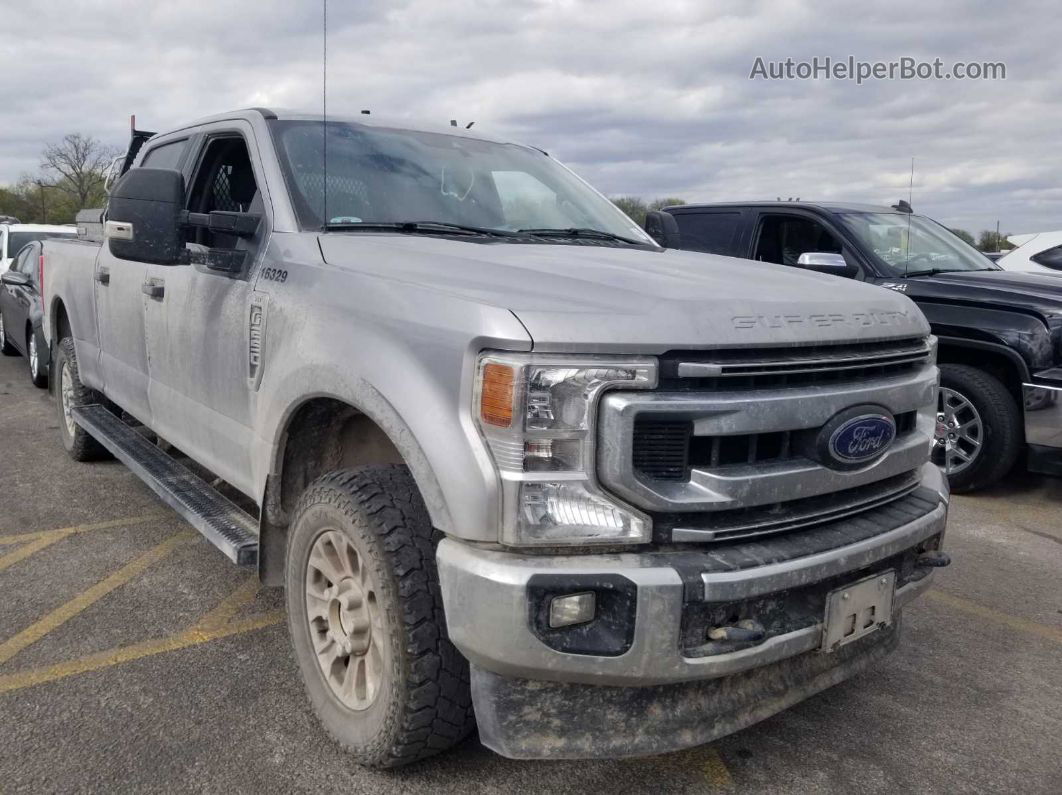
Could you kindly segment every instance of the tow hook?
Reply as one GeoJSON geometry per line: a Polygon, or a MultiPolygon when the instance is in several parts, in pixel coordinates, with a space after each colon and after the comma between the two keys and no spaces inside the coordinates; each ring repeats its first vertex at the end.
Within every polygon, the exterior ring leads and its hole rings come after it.
{"type": "Polygon", "coordinates": [[[924,553],[917,558],[916,566],[930,568],[942,568],[951,564],[951,557],[946,553],[938,551],[930,551],[924,553]]]}
{"type": "Polygon", "coordinates": [[[746,619],[729,625],[711,627],[707,632],[707,642],[698,648],[689,650],[686,655],[693,657],[701,657],[737,651],[755,646],[763,642],[766,638],[766,631],[762,624],[754,620],[746,619]]]}

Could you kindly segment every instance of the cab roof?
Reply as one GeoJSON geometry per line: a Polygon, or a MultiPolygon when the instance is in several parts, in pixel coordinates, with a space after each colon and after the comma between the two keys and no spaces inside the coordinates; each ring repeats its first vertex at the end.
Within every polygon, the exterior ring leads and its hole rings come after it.
{"type": "Polygon", "coordinates": [[[896,214],[901,212],[892,207],[882,205],[836,202],[829,201],[821,202],[797,200],[793,201],[783,200],[756,200],[754,201],[742,201],[697,203],[669,206],[668,210],[688,209],[729,208],[747,207],[766,208],[819,210],[833,213],[840,212],[868,212],[896,214]]]}

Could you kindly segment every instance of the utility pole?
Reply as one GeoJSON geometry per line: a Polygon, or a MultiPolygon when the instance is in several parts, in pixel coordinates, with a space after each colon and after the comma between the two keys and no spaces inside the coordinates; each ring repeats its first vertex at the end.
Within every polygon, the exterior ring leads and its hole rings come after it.
{"type": "Polygon", "coordinates": [[[42,180],[38,179],[34,181],[39,189],[39,193],[42,217],[42,223],[47,225],[46,202],[45,204],[44,192],[45,184],[42,180]]]}
{"type": "Polygon", "coordinates": [[[997,219],[995,238],[995,249],[997,252],[1001,250],[1000,229],[1000,221],[997,219]]]}

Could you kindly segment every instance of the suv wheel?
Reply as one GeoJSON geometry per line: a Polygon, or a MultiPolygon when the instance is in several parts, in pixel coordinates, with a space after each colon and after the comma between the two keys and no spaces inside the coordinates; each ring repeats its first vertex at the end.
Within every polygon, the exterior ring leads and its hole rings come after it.
{"type": "Polygon", "coordinates": [[[0,352],[8,356],[12,356],[17,354],[17,350],[10,343],[6,335],[2,311],[0,311],[0,352]]]}
{"type": "Polygon", "coordinates": [[[953,491],[968,491],[986,487],[1000,480],[1014,465],[1022,444],[1022,421],[1018,405],[1006,388],[996,377],[980,369],[965,365],[941,364],[941,377],[932,460],[945,471],[953,491]]]}
{"type": "Polygon", "coordinates": [[[48,374],[42,367],[40,362],[37,335],[31,328],[27,335],[27,346],[28,356],[27,356],[32,384],[39,388],[45,388],[48,384],[48,374]]]}
{"type": "Polygon", "coordinates": [[[295,654],[313,708],[329,734],[364,766],[383,768],[404,765],[438,753],[461,741],[475,727],[470,695],[468,664],[448,639],[437,580],[432,526],[414,481],[404,466],[374,466],[332,472],[313,482],[300,497],[290,526],[285,577],[288,621],[295,654]]]}

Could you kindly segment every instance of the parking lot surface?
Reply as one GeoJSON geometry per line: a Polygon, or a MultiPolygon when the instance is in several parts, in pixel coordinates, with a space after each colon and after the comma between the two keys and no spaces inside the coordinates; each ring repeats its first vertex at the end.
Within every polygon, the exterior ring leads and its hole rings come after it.
{"type": "Polygon", "coordinates": [[[51,397],[30,385],[23,359],[0,358],[0,792],[135,790],[139,791],[562,792],[1062,792],[1062,481],[1019,475],[988,494],[954,498],[946,545],[954,560],[927,597],[905,611],[902,648],[875,669],[712,746],[654,758],[613,762],[516,762],[493,755],[473,739],[444,757],[397,772],[377,773],[358,768],[326,737],[308,708],[288,646],[280,592],[259,589],[251,573],[233,567],[118,463],[74,464],[61,449],[51,397]]]}

